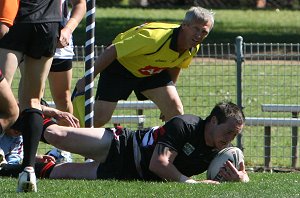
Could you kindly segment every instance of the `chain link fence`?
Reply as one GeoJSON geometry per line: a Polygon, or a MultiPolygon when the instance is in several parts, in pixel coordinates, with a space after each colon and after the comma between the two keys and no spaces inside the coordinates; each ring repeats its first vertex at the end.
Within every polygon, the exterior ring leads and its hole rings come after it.
{"type": "MultiPolygon", "coordinates": [[[[249,43],[245,42],[241,42],[241,53],[243,56],[239,65],[237,58],[237,53],[236,43],[218,43],[202,44],[199,53],[193,60],[189,68],[183,70],[177,83],[177,88],[183,102],[185,113],[196,114],[203,118],[209,114],[211,109],[217,102],[224,101],[231,101],[241,105],[244,109],[246,117],[260,117],[275,118],[279,117],[292,118],[292,112],[262,112],[261,104],[273,104],[296,105],[300,104],[300,43],[249,43]]],[[[299,161],[298,157],[299,149],[298,145],[299,139],[297,133],[292,132],[292,127],[273,126],[271,131],[270,138],[270,155],[271,167],[299,168],[299,161]],[[292,154],[292,150],[296,151],[296,156],[292,154]],[[291,161],[294,160],[293,167],[291,161]]],[[[263,167],[265,158],[265,148],[266,150],[264,126],[246,126],[241,137],[238,138],[236,144],[243,147],[247,165],[251,167],[263,167]]],[[[76,46],[73,66],[73,86],[78,79],[84,76],[84,46],[76,46]]],[[[145,120],[144,127],[155,126],[164,124],[159,118],[160,112],[158,109],[144,109],[145,120]]],[[[131,110],[119,109],[114,112],[114,115],[137,115],[136,110],[131,110]]],[[[18,85],[19,73],[17,73],[13,85],[14,93],[17,93],[18,85]]],[[[45,96],[46,101],[52,101],[48,85],[46,85],[45,96]]],[[[135,123],[124,123],[123,126],[133,129],[137,129],[138,125],[135,123]]],[[[102,53],[105,46],[95,46],[95,55],[102,53]]],[[[135,95],[129,97],[129,101],[136,101],[135,95]]],[[[98,76],[95,80],[94,94],[97,86],[98,76]]],[[[113,127],[112,123],[108,123],[105,127],[113,127]]],[[[47,145],[45,151],[50,148],[47,145]]]]}

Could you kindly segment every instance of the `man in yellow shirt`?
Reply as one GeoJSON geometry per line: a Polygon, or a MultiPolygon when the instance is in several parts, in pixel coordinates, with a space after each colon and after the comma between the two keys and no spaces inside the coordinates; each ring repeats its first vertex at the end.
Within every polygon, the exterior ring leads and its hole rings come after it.
{"type": "MultiPolygon", "coordinates": [[[[181,24],[156,23],[148,23],[132,28],[125,32],[118,35],[113,41],[98,58],[95,63],[95,76],[101,73],[97,89],[94,115],[95,127],[99,127],[104,125],[110,120],[118,101],[127,99],[133,90],[139,100],[150,99],[158,106],[164,116],[166,121],[173,117],[184,113],[183,106],[175,86],[178,77],[181,69],[188,67],[193,57],[197,53],[200,44],[207,36],[213,27],[214,23],[214,14],[206,9],[199,7],[192,7],[186,12],[184,20],[181,24]]],[[[83,92],[84,79],[80,79],[77,84],[77,88],[78,92],[83,92]]]]}

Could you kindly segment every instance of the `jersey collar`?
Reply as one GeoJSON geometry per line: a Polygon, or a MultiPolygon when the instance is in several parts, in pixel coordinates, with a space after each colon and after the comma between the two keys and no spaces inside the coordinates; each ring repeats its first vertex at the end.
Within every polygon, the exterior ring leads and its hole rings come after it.
{"type": "Polygon", "coordinates": [[[177,51],[177,40],[179,33],[179,32],[181,28],[181,26],[177,28],[174,28],[172,36],[170,45],[170,49],[175,50],[173,51],[177,51]]]}
{"type": "MultiPolygon", "coordinates": [[[[182,27],[180,26],[176,28],[174,28],[170,44],[170,49],[172,49],[172,50],[177,52],[177,40],[180,30],[182,27]]],[[[194,51],[192,50],[198,50],[196,46],[196,48],[192,47],[194,48],[190,48],[189,51],[192,52],[194,51]]]]}

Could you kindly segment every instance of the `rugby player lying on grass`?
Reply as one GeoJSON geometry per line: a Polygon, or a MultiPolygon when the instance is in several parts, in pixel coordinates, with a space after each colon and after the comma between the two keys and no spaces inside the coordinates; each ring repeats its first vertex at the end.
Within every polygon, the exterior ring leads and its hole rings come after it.
{"type": "MultiPolygon", "coordinates": [[[[24,153],[23,152],[23,139],[20,130],[20,117],[13,125],[13,126],[9,128],[4,130],[4,134],[0,135],[0,166],[4,164],[9,164],[20,165],[22,162],[24,153]]],[[[70,113],[61,111],[47,106],[49,105],[42,99],[41,105],[42,103],[42,108],[44,115],[44,125],[49,122],[51,118],[55,119],[58,124],[61,125],[66,126],[79,127],[79,120],[70,113]]],[[[50,161],[57,162],[55,158],[58,156],[44,155],[36,155],[36,162],[48,163],[50,161]]],[[[18,175],[18,166],[12,166],[11,168],[15,167],[17,171],[12,170],[14,175],[18,175]]]]}
{"type": "MultiPolygon", "coordinates": [[[[230,102],[226,103],[220,103],[215,106],[208,117],[204,120],[197,116],[191,115],[184,115],[176,116],[161,127],[154,127],[143,130],[131,131],[124,128],[77,128],[60,126],[52,122],[48,122],[45,128],[43,136],[44,140],[58,148],[82,155],[96,161],[81,163],[68,163],[58,164],[50,163],[41,165],[36,173],[38,177],[42,178],[65,179],[116,179],[127,180],[134,179],[140,180],[173,181],[189,183],[218,183],[220,182],[209,180],[197,181],[189,177],[197,175],[206,171],[211,161],[218,152],[229,145],[232,140],[242,131],[245,119],[243,112],[238,106],[230,102]]],[[[248,181],[249,179],[243,163],[239,164],[241,169],[237,170],[232,163],[228,162],[225,165],[227,171],[223,170],[220,172],[227,181],[248,181]]]]}

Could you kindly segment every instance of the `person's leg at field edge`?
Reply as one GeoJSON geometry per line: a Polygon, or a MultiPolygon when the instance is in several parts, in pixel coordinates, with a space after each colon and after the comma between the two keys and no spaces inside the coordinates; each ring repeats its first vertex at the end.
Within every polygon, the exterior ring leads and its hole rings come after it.
{"type": "Polygon", "coordinates": [[[77,128],[60,126],[56,124],[48,126],[44,132],[43,136],[46,141],[50,144],[60,149],[79,154],[81,155],[99,162],[103,162],[106,160],[107,156],[112,140],[114,136],[112,131],[104,128],[77,128]]]}
{"type": "Polygon", "coordinates": [[[106,124],[110,120],[115,109],[117,104],[117,102],[111,102],[100,100],[95,100],[94,107],[94,127],[101,127],[106,124]]]}
{"type": "Polygon", "coordinates": [[[56,164],[52,170],[49,176],[50,179],[80,179],[93,180],[97,179],[97,171],[99,164],[99,162],[93,161],[95,162],[79,163],[68,163],[56,164]]]}
{"type": "MultiPolygon", "coordinates": [[[[52,71],[52,67],[51,69],[48,76],[49,83],[51,94],[52,96],[57,109],[64,111],[69,112],[73,114],[73,107],[71,99],[71,92],[72,72],[72,68],[65,71],[52,71]]],[[[61,63],[62,64],[69,60],[66,60],[61,63]]],[[[50,66],[53,67],[53,66],[54,65],[50,66]]]]}
{"type": "Polygon", "coordinates": [[[44,137],[47,142],[59,148],[75,153],[79,154],[95,161],[91,162],[81,163],[66,163],[58,164],[54,166],[50,173],[49,178],[54,179],[86,179],[90,180],[97,179],[97,171],[99,164],[105,162],[108,155],[113,137],[114,137],[112,132],[104,128],[75,128],[60,126],[55,124],[47,127],[44,133],[44,137]]]}
{"type": "Polygon", "coordinates": [[[22,80],[22,84],[19,97],[20,110],[21,112],[23,125],[22,127],[22,131],[24,146],[24,158],[22,164],[24,171],[20,174],[17,192],[30,191],[37,191],[35,182],[35,178],[28,180],[30,181],[24,180],[27,178],[22,178],[22,176],[30,175],[30,176],[34,175],[34,169],[35,157],[37,150],[43,127],[43,114],[41,110],[40,101],[42,97],[43,93],[43,87],[47,77],[52,61],[52,57],[42,57],[39,59],[35,59],[25,55],[23,69],[21,70],[22,80]],[[22,186],[29,182],[30,182],[30,189],[26,189],[22,186]]]}
{"type": "Polygon", "coordinates": [[[1,61],[0,68],[8,83],[11,86],[13,78],[17,68],[19,65],[23,56],[23,53],[18,51],[1,48],[0,49],[0,59],[1,61]]]}
{"type": "Polygon", "coordinates": [[[184,114],[183,106],[175,86],[171,85],[167,85],[169,86],[157,87],[159,88],[149,89],[141,92],[141,93],[156,104],[164,116],[165,121],[167,121],[171,119],[171,118],[175,116],[184,114]]]}
{"type": "Polygon", "coordinates": [[[0,91],[1,90],[3,96],[0,100],[1,108],[0,106],[0,111],[3,115],[0,115],[0,125],[2,126],[3,130],[10,126],[15,122],[19,115],[19,108],[16,101],[11,89],[11,84],[16,70],[22,58],[22,53],[17,51],[0,48],[0,61],[1,59],[0,70],[2,71],[2,75],[6,78],[1,83],[0,91]],[[12,114],[12,112],[16,116],[14,119],[9,121],[7,116],[13,115],[12,114]]]}
{"type": "MultiPolygon", "coordinates": [[[[157,87],[159,88],[148,89],[144,91],[141,92],[144,96],[155,103],[161,111],[164,116],[165,120],[166,121],[167,121],[173,117],[178,115],[182,115],[184,113],[183,106],[175,86],[173,85],[166,85],[168,86],[157,87]]],[[[117,103],[118,102],[111,102],[100,100],[96,100],[94,106],[94,126],[96,127],[100,127],[107,123],[110,120],[113,113],[116,107],[117,103]]]]}

